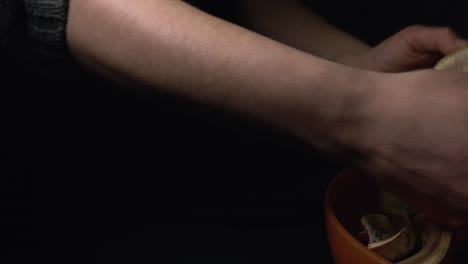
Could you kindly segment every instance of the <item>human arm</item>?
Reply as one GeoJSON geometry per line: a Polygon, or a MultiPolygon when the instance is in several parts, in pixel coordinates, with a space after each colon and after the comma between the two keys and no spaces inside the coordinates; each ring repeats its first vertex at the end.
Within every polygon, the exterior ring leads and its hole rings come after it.
{"type": "Polygon", "coordinates": [[[313,120],[309,125],[315,127],[306,133],[317,134],[309,141],[320,150],[330,148],[334,145],[327,139],[335,124],[343,103],[356,81],[353,69],[329,62],[282,44],[209,15],[180,1],[148,0],[116,1],[106,0],[71,0],[68,29],[68,41],[70,49],[77,59],[91,68],[113,78],[125,79],[124,82],[131,82],[192,99],[198,102],[215,106],[225,110],[241,113],[294,133],[304,129],[303,124],[313,120]]]}
{"type": "Polygon", "coordinates": [[[255,31],[270,37],[276,40],[304,51],[332,61],[338,61],[341,56],[348,54],[360,54],[370,49],[369,45],[355,37],[336,27],[318,15],[309,8],[300,0],[275,0],[271,1],[265,0],[242,0],[242,5],[247,26],[255,31]]]}
{"type": "Polygon", "coordinates": [[[248,26],[254,30],[274,39],[315,55],[337,62],[351,66],[375,71],[388,72],[399,72],[432,67],[439,58],[466,46],[468,42],[460,37],[449,27],[428,27],[420,25],[410,26],[391,36],[373,48],[366,43],[336,27],[316,14],[299,0],[288,1],[282,0],[269,1],[265,0],[244,0],[243,4],[246,15],[248,26]]]}
{"type": "Polygon", "coordinates": [[[386,74],[360,70],[324,60],[212,17],[179,1],[151,0],[114,1],[110,0],[71,0],[68,30],[68,43],[75,57],[87,67],[110,77],[191,98],[195,101],[246,115],[278,127],[302,139],[318,150],[335,154],[363,169],[380,182],[427,212],[443,212],[444,216],[463,217],[468,210],[468,191],[465,187],[468,176],[468,138],[465,133],[468,129],[467,113],[468,89],[468,77],[462,74],[428,71],[399,74],[386,74]]]}

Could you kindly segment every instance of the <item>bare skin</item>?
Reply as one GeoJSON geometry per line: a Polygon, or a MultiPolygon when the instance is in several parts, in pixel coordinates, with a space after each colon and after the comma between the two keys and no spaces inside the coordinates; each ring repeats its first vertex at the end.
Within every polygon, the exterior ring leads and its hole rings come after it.
{"type": "MultiPolygon", "coordinates": [[[[452,227],[461,227],[468,213],[468,74],[420,70],[431,66],[438,57],[463,47],[467,43],[450,30],[444,28],[410,27],[372,48],[318,19],[316,15],[290,23],[309,23],[330,38],[314,43],[315,36],[302,42],[299,37],[305,33],[278,34],[268,28],[270,23],[259,21],[257,29],[269,38],[206,14],[180,1],[162,0],[71,0],[68,28],[68,43],[77,60],[94,71],[123,82],[158,89],[253,118],[284,130],[304,140],[318,150],[350,162],[377,180],[385,187],[399,194],[414,206],[422,208],[436,220],[452,227]],[[408,71],[404,73],[384,73],[408,71]]],[[[288,1],[276,1],[274,3],[288,5],[288,1]]]]}
{"type": "Polygon", "coordinates": [[[93,69],[109,76],[155,88],[192,99],[198,102],[217,106],[225,110],[240,113],[289,131],[301,130],[305,121],[316,127],[310,132],[317,133],[315,146],[324,150],[335,145],[327,135],[334,130],[344,101],[354,88],[348,84],[355,84],[355,69],[336,64],[272,40],[204,13],[181,1],[165,1],[143,0],[121,1],[117,4],[112,0],[71,1],[68,29],[68,39],[69,45],[76,58],[93,69]]]}
{"type": "Polygon", "coordinates": [[[445,27],[427,27],[420,25],[415,25],[404,29],[392,36],[375,47],[371,47],[364,42],[350,35],[328,23],[323,19],[310,11],[301,1],[293,0],[289,1],[277,0],[272,1],[264,0],[243,1],[247,15],[249,27],[256,31],[285,44],[326,59],[362,69],[383,72],[399,72],[432,67],[441,56],[451,53],[467,45],[467,41],[459,37],[452,29],[445,27]]]}
{"type": "Polygon", "coordinates": [[[243,5],[248,27],[253,30],[285,44],[291,46],[308,53],[333,61],[338,61],[341,56],[352,54],[358,54],[363,53],[370,49],[369,45],[337,28],[309,10],[301,1],[295,0],[288,1],[280,0],[244,0],[243,5]]]}

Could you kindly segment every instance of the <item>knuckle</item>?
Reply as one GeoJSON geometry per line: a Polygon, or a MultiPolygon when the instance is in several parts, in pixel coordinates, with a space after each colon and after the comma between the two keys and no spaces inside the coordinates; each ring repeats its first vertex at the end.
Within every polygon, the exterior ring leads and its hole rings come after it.
{"type": "Polygon", "coordinates": [[[440,30],[443,35],[450,37],[456,37],[456,32],[450,27],[441,27],[440,30]]]}
{"type": "Polygon", "coordinates": [[[407,27],[402,31],[408,34],[413,34],[413,33],[421,31],[427,29],[427,27],[423,25],[418,24],[414,24],[416,25],[412,25],[407,27]]]}
{"type": "Polygon", "coordinates": [[[398,35],[399,35],[400,38],[407,42],[411,42],[414,41],[414,37],[417,36],[418,36],[423,32],[427,30],[427,27],[422,25],[416,24],[407,27],[400,31],[398,35]]]}
{"type": "Polygon", "coordinates": [[[420,33],[423,31],[432,31],[432,32],[437,34],[442,35],[445,37],[455,38],[457,35],[456,31],[452,28],[447,26],[445,27],[431,27],[419,24],[415,24],[407,27],[400,32],[404,35],[412,35],[420,33]]]}

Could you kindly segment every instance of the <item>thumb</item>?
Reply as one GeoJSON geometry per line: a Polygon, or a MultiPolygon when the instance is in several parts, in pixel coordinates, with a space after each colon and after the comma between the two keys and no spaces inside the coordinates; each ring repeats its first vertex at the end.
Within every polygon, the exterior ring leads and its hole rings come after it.
{"type": "Polygon", "coordinates": [[[404,29],[400,32],[402,40],[413,49],[418,52],[424,53],[431,52],[441,53],[447,55],[468,46],[468,41],[462,38],[452,29],[448,27],[430,27],[418,25],[414,25],[404,29]]]}

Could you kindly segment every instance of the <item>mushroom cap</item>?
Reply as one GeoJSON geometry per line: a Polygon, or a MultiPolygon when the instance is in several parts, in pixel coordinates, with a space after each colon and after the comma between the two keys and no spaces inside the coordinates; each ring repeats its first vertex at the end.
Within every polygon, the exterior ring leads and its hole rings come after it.
{"type": "Polygon", "coordinates": [[[466,47],[461,49],[443,57],[443,58],[438,61],[434,67],[434,69],[439,70],[459,71],[464,72],[468,72],[468,47],[466,47]]]}

